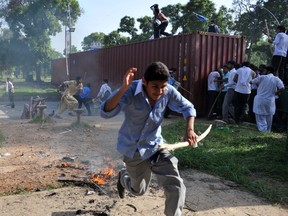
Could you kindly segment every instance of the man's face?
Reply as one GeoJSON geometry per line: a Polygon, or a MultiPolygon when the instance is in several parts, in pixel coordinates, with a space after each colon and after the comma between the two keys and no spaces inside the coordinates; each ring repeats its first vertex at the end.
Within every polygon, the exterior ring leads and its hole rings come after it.
{"type": "Polygon", "coordinates": [[[155,101],[159,99],[167,90],[167,81],[149,81],[148,84],[144,78],[142,80],[143,84],[145,87],[146,93],[149,99],[155,101]]]}
{"type": "Polygon", "coordinates": [[[227,64],[229,70],[233,69],[232,68],[232,64],[227,63],[229,64],[227,64]]]}

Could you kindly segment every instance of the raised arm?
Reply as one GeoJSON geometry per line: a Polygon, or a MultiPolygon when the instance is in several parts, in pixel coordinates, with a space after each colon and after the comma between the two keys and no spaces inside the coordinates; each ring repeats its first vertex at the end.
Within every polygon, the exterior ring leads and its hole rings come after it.
{"type": "Polygon", "coordinates": [[[123,78],[123,82],[122,85],[116,94],[106,101],[104,109],[105,112],[107,112],[111,111],[117,106],[120,101],[122,97],[129,88],[131,84],[134,79],[135,72],[137,71],[137,68],[130,68],[125,74],[123,78]]]}

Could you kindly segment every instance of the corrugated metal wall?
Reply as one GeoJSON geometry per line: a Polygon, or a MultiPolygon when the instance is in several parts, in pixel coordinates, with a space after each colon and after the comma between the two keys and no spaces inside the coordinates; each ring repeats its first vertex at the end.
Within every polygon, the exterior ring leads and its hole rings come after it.
{"type": "MultiPolygon", "coordinates": [[[[210,72],[224,65],[227,61],[232,60],[241,63],[244,58],[246,43],[245,37],[225,35],[205,32],[196,32],[189,34],[181,35],[153,40],[101,49],[100,50],[83,52],[71,54],[68,60],[70,79],[75,79],[76,76],[82,76],[85,83],[91,83],[92,87],[93,97],[97,94],[104,78],[108,79],[111,86],[114,89],[120,86],[122,82],[122,78],[127,69],[131,67],[137,67],[138,71],[135,79],[141,78],[147,66],[154,61],[161,61],[169,67],[176,67],[178,70],[176,79],[181,82],[181,86],[185,89],[180,88],[179,91],[186,97],[193,102],[196,107],[199,114],[204,114],[206,107],[206,100],[207,78],[210,72]]],[[[52,61],[52,82],[58,84],[66,78],[65,59],[52,61]]]]}

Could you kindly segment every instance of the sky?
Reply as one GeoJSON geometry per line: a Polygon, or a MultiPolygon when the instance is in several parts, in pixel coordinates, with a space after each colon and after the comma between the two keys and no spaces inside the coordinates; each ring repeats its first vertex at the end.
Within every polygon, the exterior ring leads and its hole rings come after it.
{"type": "MultiPolygon", "coordinates": [[[[78,0],[80,7],[83,12],[76,22],[75,27],[75,32],[72,33],[71,37],[72,45],[76,46],[77,50],[81,50],[81,43],[85,37],[95,32],[102,32],[108,34],[113,31],[119,28],[120,21],[124,16],[128,16],[133,17],[136,19],[145,16],[153,16],[150,6],[156,3],[159,5],[160,9],[170,4],[178,4],[176,3],[186,4],[190,0],[144,0],[106,0],[102,1],[94,0],[78,0]]],[[[65,30],[63,26],[62,32],[51,38],[52,42],[52,48],[61,53],[63,53],[65,46],[65,30]]],[[[219,8],[221,5],[225,5],[227,8],[231,8],[233,0],[212,0],[215,4],[216,8],[219,8]]]]}

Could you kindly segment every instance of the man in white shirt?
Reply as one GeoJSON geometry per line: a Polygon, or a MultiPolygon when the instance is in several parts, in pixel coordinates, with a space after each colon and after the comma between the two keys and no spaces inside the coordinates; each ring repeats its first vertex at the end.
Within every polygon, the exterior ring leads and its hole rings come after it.
{"type": "MultiPolygon", "coordinates": [[[[279,78],[284,82],[284,85],[288,84],[287,75],[285,75],[285,70],[284,72],[285,66],[285,59],[287,55],[288,47],[288,36],[285,32],[286,30],[284,26],[280,25],[278,25],[276,30],[277,34],[273,42],[274,48],[273,56],[272,59],[271,63],[274,68],[275,72],[275,75],[280,77],[279,78]]],[[[271,38],[268,42],[272,42],[271,38]]]]}
{"type": "Polygon", "coordinates": [[[14,97],[14,86],[10,79],[11,78],[7,78],[6,85],[6,90],[8,94],[9,99],[11,107],[11,108],[15,108],[14,97]]]}
{"type": "Polygon", "coordinates": [[[282,81],[277,77],[273,75],[274,69],[272,66],[268,66],[267,69],[267,75],[263,75],[256,78],[252,80],[252,83],[258,85],[257,92],[257,94],[254,99],[253,111],[255,114],[257,127],[260,132],[271,132],[273,116],[275,113],[276,109],[275,100],[275,96],[280,94],[280,92],[284,90],[284,85],[282,81]]]}
{"type": "Polygon", "coordinates": [[[241,67],[237,70],[233,80],[236,84],[234,92],[233,100],[235,119],[236,123],[240,123],[244,119],[244,115],[248,115],[248,109],[247,111],[249,97],[251,93],[251,86],[250,82],[254,77],[254,73],[249,67],[250,63],[248,62],[243,62],[241,67]]]}
{"type": "Polygon", "coordinates": [[[219,83],[217,82],[221,77],[220,72],[221,74],[221,68],[218,68],[218,71],[212,71],[208,76],[208,92],[207,96],[208,100],[208,113],[207,117],[208,119],[212,119],[214,111],[216,110],[216,106],[213,106],[213,104],[215,101],[217,97],[219,90],[219,83]]]}
{"type": "Polygon", "coordinates": [[[112,94],[111,88],[108,84],[108,80],[106,78],[105,80],[104,78],[103,83],[100,89],[98,94],[97,95],[98,98],[100,98],[100,101],[105,101],[110,95],[111,94],[112,94]]]}
{"type": "Polygon", "coordinates": [[[229,72],[228,83],[224,85],[227,89],[222,106],[222,120],[228,123],[233,123],[234,121],[233,119],[235,118],[234,113],[234,107],[232,103],[233,98],[234,94],[234,91],[236,84],[233,79],[236,73],[236,68],[235,70],[236,62],[234,61],[230,61],[226,63],[229,69],[229,72]]]}
{"type": "Polygon", "coordinates": [[[225,65],[221,68],[223,68],[222,77],[221,79],[218,79],[219,87],[221,92],[219,94],[217,101],[217,118],[221,118],[222,116],[222,107],[225,95],[226,95],[227,89],[226,84],[228,83],[229,75],[230,75],[229,68],[227,65],[225,65]]]}

